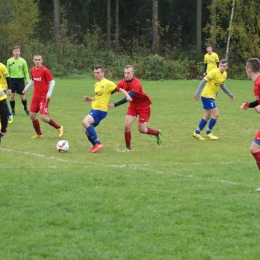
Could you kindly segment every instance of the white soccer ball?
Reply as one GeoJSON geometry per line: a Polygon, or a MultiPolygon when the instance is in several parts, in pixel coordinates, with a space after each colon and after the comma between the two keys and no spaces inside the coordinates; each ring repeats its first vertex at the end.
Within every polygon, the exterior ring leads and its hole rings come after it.
{"type": "Polygon", "coordinates": [[[70,147],[68,141],[64,140],[60,140],[60,142],[59,140],[56,146],[57,151],[58,149],[58,152],[66,152],[68,151],[70,147]]]}

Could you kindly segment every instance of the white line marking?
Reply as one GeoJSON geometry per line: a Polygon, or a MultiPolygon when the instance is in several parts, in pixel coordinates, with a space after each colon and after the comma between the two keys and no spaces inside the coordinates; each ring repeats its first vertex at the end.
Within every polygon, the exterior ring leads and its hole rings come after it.
{"type": "MultiPolygon", "coordinates": [[[[196,176],[189,174],[191,175],[180,174],[175,172],[165,173],[167,172],[153,170],[149,168],[149,164],[118,164],[103,164],[102,166],[118,168],[130,168],[134,170],[139,170],[151,172],[158,174],[171,174],[178,177],[187,178],[192,178],[201,180],[202,178],[196,176]],[[146,167],[148,168],[143,168],[146,167]]],[[[65,159],[61,159],[53,156],[48,156],[41,154],[34,153],[28,152],[21,152],[13,150],[2,148],[0,148],[0,150],[8,152],[17,153],[21,153],[27,155],[35,156],[49,159],[59,161],[73,163],[82,163],[92,165],[101,165],[101,163],[85,162],[74,161],[65,159]]],[[[238,185],[248,187],[255,187],[255,186],[244,184],[239,183],[227,180],[217,180],[211,179],[207,178],[209,179],[202,179],[205,181],[214,182],[218,182],[226,184],[234,185],[238,185]]],[[[223,162],[219,164],[225,164],[252,163],[250,162],[244,162],[238,161],[240,162],[223,162]]],[[[187,163],[180,163],[176,162],[176,163],[169,162],[168,166],[175,165],[187,165],[187,163]]],[[[206,163],[199,163],[195,162],[189,164],[194,165],[201,165],[206,163]]],[[[52,166],[53,169],[57,166],[52,166]]]]}

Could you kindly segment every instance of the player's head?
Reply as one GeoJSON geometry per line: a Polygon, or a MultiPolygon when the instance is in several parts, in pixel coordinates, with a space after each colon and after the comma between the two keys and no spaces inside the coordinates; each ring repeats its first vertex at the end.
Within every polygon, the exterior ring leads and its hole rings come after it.
{"type": "Polygon", "coordinates": [[[228,69],[228,60],[227,59],[224,59],[220,60],[219,64],[219,68],[222,73],[228,69]]]}
{"type": "Polygon", "coordinates": [[[213,49],[211,45],[207,45],[206,49],[209,55],[210,54],[211,54],[213,50],[213,49]]]}
{"type": "Polygon", "coordinates": [[[43,61],[42,55],[40,54],[35,54],[33,57],[33,63],[35,64],[36,68],[38,68],[42,65],[43,61]]]}
{"type": "Polygon", "coordinates": [[[134,67],[131,65],[127,65],[124,70],[124,76],[127,81],[131,80],[134,76],[134,67]]]}
{"type": "Polygon", "coordinates": [[[260,73],[260,60],[257,58],[249,58],[246,63],[246,71],[248,78],[251,78],[251,75],[256,73],[260,73]]]}
{"type": "Polygon", "coordinates": [[[12,51],[14,58],[19,58],[20,54],[20,47],[18,46],[14,46],[12,51]]]}
{"type": "Polygon", "coordinates": [[[104,71],[104,66],[100,65],[98,65],[94,67],[94,73],[96,80],[101,81],[104,77],[105,69],[104,71]]]}

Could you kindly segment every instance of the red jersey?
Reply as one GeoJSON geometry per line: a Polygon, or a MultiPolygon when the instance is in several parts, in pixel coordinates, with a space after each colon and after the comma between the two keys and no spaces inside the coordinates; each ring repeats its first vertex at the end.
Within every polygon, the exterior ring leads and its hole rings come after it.
{"type": "Polygon", "coordinates": [[[256,98],[256,101],[257,99],[259,106],[260,104],[260,76],[258,76],[254,83],[254,94],[256,98]]]}
{"type": "Polygon", "coordinates": [[[30,72],[31,74],[31,78],[34,82],[34,87],[33,98],[46,98],[49,88],[49,82],[53,80],[53,77],[50,71],[50,70],[43,66],[42,66],[38,69],[36,69],[36,67],[31,68],[30,72]]]}
{"type": "Polygon", "coordinates": [[[120,88],[121,88],[128,92],[132,91],[136,92],[136,95],[135,95],[130,103],[132,104],[139,105],[145,104],[148,105],[152,104],[152,102],[148,96],[143,92],[141,83],[140,82],[137,78],[134,77],[132,80],[128,81],[127,81],[124,79],[120,81],[117,85],[116,91],[117,90],[118,92],[120,88]]]}

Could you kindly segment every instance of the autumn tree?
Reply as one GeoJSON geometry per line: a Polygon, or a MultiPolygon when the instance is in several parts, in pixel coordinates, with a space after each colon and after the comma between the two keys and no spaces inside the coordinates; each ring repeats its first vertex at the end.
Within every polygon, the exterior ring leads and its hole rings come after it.
{"type": "Polygon", "coordinates": [[[230,54],[233,59],[246,59],[252,56],[260,57],[260,37],[259,33],[260,29],[260,15],[259,17],[260,2],[253,0],[248,0],[246,5],[243,0],[236,0],[234,15],[232,24],[233,25],[229,26],[230,15],[232,10],[232,1],[219,0],[214,2],[216,9],[216,24],[213,29],[212,24],[207,24],[204,30],[207,32],[210,32],[214,30],[214,34],[213,34],[206,40],[210,42],[214,40],[211,37],[216,37],[216,44],[220,47],[224,49],[226,45],[229,32],[231,37],[230,44],[230,54]]]}
{"type": "Polygon", "coordinates": [[[0,0],[0,5],[1,9],[0,13],[2,18],[0,24],[0,34],[1,32],[0,44],[1,48],[4,53],[10,53],[10,49],[15,45],[23,46],[31,41],[31,37],[35,32],[35,28],[38,22],[38,16],[39,12],[38,5],[34,0],[22,0],[24,1],[16,0],[10,0],[6,1],[4,0],[0,0]]]}

